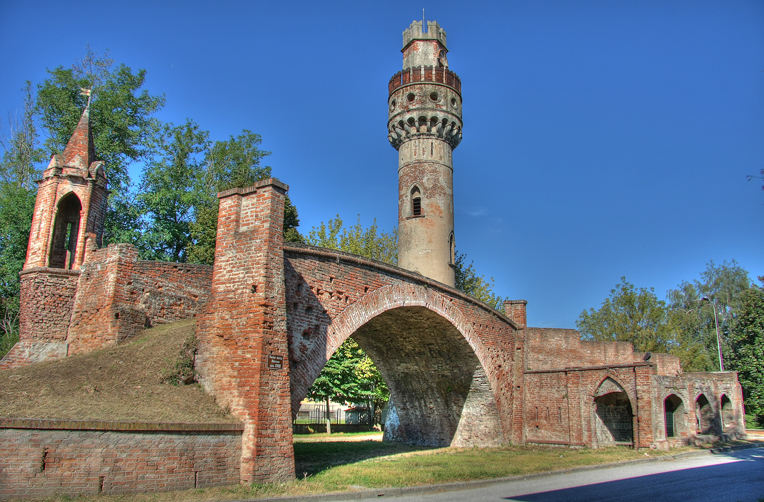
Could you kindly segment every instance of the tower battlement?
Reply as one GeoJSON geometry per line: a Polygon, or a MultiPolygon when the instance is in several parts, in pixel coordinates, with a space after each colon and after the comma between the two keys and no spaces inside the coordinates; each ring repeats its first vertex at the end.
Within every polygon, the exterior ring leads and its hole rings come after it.
{"type": "Polygon", "coordinates": [[[436,21],[427,21],[427,32],[423,32],[423,21],[413,21],[408,29],[403,32],[403,49],[415,40],[437,40],[446,48],[446,31],[440,27],[436,21]]]}

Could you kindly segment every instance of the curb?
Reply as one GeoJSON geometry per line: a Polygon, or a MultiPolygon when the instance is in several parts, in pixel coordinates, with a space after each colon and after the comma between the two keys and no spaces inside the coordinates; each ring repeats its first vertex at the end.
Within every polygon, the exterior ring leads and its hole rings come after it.
{"type": "Polygon", "coordinates": [[[505,482],[524,480],[558,474],[581,472],[604,468],[614,467],[638,463],[666,461],[695,456],[714,455],[735,451],[757,448],[764,448],[764,442],[756,444],[749,444],[712,448],[705,450],[685,452],[670,455],[576,467],[565,469],[528,474],[489,479],[407,487],[393,487],[352,491],[334,492],[312,495],[233,500],[228,502],[324,502],[354,500],[369,498],[396,497],[407,495],[429,494],[477,488],[505,482]]]}

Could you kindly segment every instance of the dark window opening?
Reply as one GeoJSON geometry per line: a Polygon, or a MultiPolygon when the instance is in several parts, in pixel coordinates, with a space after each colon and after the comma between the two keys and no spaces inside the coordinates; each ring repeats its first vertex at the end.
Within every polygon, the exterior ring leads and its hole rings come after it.
{"type": "Polygon", "coordinates": [[[672,394],[665,399],[664,401],[666,436],[668,438],[677,437],[683,429],[682,425],[684,413],[684,407],[681,399],[677,396],[672,394]]]}
{"type": "Polygon", "coordinates": [[[414,187],[411,191],[411,215],[415,217],[422,216],[422,212],[421,193],[418,187],[414,187]]]}
{"type": "Polygon", "coordinates": [[[79,199],[73,192],[63,197],[58,204],[54,226],[53,237],[51,243],[48,267],[57,268],[71,269],[75,263],[75,256],[79,231],[80,219],[80,213],[82,209],[81,203],[79,199]]]}

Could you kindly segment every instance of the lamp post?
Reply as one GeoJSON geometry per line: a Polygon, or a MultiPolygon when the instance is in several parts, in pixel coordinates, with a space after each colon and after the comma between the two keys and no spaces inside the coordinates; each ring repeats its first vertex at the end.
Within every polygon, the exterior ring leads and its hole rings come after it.
{"type": "Polygon", "coordinates": [[[700,299],[700,302],[707,301],[713,304],[717,342],[720,371],[724,371],[724,367],[720,342],[719,328],[718,323],[717,313],[716,302],[708,297],[709,296],[705,296],[700,299]]]}

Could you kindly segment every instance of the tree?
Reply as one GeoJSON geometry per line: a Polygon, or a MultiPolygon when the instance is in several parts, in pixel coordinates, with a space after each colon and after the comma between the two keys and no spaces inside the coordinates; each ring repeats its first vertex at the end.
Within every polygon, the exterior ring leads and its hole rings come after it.
{"type": "Polygon", "coordinates": [[[145,160],[155,135],[160,129],[159,122],[153,115],[164,106],[165,96],[151,95],[146,89],[142,90],[146,76],[145,70],[134,72],[123,64],[115,66],[108,53],[99,57],[88,45],[85,57],[70,68],[58,67],[48,72],[50,77],[38,85],[37,108],[41,115],[41,123],[49,137],[44,146],[51,153],[62,153],[88,101],[81,89],[92,89],[90,107],[90,119],[97,159],[105,161],[109,182],[110,194],[104,238],[106,242],[131,242],[136,236],[138,222],[133,219],[138,214],[131,204],[130,181],[127,169],[132,162],[145,160]]]}
{"type": "Polygon", "coordinates": [[[683,367],[690,371],[711,371],[719,368],[716,323],[718,321],[723,357],[730,357],[732,349],[728,341],[735,318],[741,306],[742,294],[752,286],[748,273],[733,260],[719,265],[712,261],[708,263],[699,280],[695,280],[691,283],[684,281],[677,288],[667,292],[667,298],[670,315],[678,341],[677,353],[682,359],[683,367]]]}
{"type": "Polygon", "coordinates": [[[366,230],[362,227],[359,214],[356,225],[344,229],[342,220],[338,214],[335,219],[330,219],[327,223],[323,223],[318,227],[314,227],[309,233],[305,241],[312,245],[327,248],[340,250],[393,265],[397,265],[397,236],[394,228],[392,233],[380,232],[376,220],[366,230]]]}
{"type": "Polygon", "coordinates": [[[658,300],[653,289],[637,288],[622,276],[621,281],[611,292],[609,296],[598,310],[592,309],[583,311],[576,323],[584,339],[603,341],[625,341],[632,342],[637,350],[644,351],[666,352],[671,344],[671,330],[668,321],[668,311],[664,301],[658,300]]]}
{"type": "MultiPolygon", "coordinates": [[[[190,241],[188,256],[190,262],[212,265],[214,259],[219,204],[217,193],[233,188],[240,188],[250,186],[257,182],[272,177],[270,166],[261,166],[261,161],[271,153],[258,149],[262,141],[261,136],[244,129],[238,137],[231,136],[229,140],[216,142],[206,154],[203,172],[199,177],[195,188],[199,197],[199,204],[196,210],[196,217],[190,226],[190,241]]],[[[298,211],[287,195],[285,202],[285,211],[283,227],[285,240],[289,242],[300,242],[302,238],[297,230],[299,223],[298,211]]]]}
{"type": "Polygon", "coordinates": [[[472,261],[466,266],[466,257],[463,253],[455,252],[455,288],[470,295],[488,305],[492,308],[504,313],[504,303],[505,299],[493,293],[493,289],[495,286],[493,278],[486,280],[484,276],[478,276],[473,266],[472,261]]]}
{"type": "Polygon", "coordinates": [[[732,351],[728,360],[730,369],[738,372],[738,377],[744,392],[746,411],[757,418],[759,424],[764,424],[764,289],[757,287],[752,287],[744,291],[740,296],[740,307],[734,322],[731,338],[732,351]]]}
{"type": "Polygon", "coordinates": [[[20,285],[18,272],[22,269],[25,259],[35,200],[36,185],[34,181],[38,177],[40,164],[44,159],[44,155],[39,146],[34,116],[35,104],[31,91],[31,83],[27,82],[24,91],[24,107],[20,118],[9,119],[9,134],[0,140],[3,153],[0,159],[0,358],[8,351],[18,339],[19,289],[20,285]]]}
{"type": "Polygon", "coordinates": [[[137,201],[145,217],[145,230],[139,241],[142,258],[168,261],[185,262],[187,258],[187,248],[190,243],[191,226],[196,217],[196,211],[206,195],[197,191],[198,179],[203,169],[204,155],[208,147],[208,132],[202,130],[193,121],[188,120],[185,124],[178,126],[165,125],[157,140],[157,156],[147,163],[143,174],[137,201]]]}

